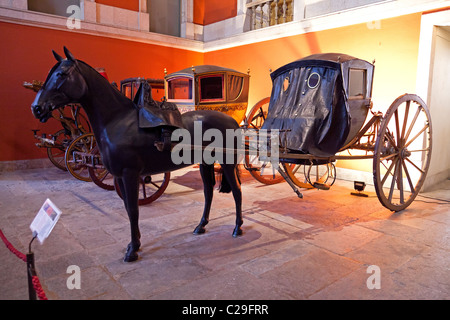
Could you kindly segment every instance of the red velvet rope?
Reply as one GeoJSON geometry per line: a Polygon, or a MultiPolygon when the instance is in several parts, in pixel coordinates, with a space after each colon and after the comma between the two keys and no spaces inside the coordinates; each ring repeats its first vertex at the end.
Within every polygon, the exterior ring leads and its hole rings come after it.
{"type": "MultiPolygon", "coordinates": [[[[4,235],[1,229],[0,230],[0,237],[3,241],[8,249],[20,259],[24,261],[25,262],[27,262],[26,255],[25,255],[16,249],[7,239],[4,235]]],[[[33,287],[40,300],[47,300],[47,298],[38,278],[35,274],[32,278],[33,287]]]]}
{"type": "Polygon", "coordinates": [[[43,289],[37,276],[32,276],[32,281],[34,289],[36,293],[40,300],[48,300],[43,289]]]}
{"type": "Polygon", "coordinates": [[[14,247],[6,238],[1,230],[0,231],[0,237],[3,241],[8,249],[20,259],[26,262],[26,255],[25,255],[16,249],[14,247]]]}

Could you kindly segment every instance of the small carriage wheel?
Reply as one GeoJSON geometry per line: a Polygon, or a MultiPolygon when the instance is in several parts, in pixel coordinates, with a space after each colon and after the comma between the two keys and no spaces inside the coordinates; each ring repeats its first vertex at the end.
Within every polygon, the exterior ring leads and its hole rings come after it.
{"type": "Polygon", "coordinates": [[[65,153],[65,161],[66,167],[70,174],[79,180],[88,182],[93,181],[89,175],[88,167],[86,163],[88,156],[93,148],[96,146],[96,142],[93,133],[88,133],[80,136],[74,139],[70,144],[67,149],[65,153]]]}
{"type": "Polygon", "coordinates": [[[266,97],[258,102],[254,105],[245,119],[245,127],[249,129],[257,129],[257,130],[261,128],[267,116],[270,99],[270,97],[266,97]]]}
{"type": "Polygon", "coordinates": [[[304,166],[305,176],[307,180],[310,185],[314,186],[315,183],[323,184],[327,184],[332,187],[336,179],[336,166],[330,162],[325,164],[315,164],[311,163],[306,172],[306,166],[304,166]],[[315,177],[314,182],[311,177],[315,177]]]}
{"type": "Polygon", "coordinates": [[[396,99],[389,108],[381,122],[375,146],[373,164],[374,185],[378,197],[382,205],[393,211],[400,211],[409,206],[418,194],[424,182],[430,163],[432,148],[432,134],[431,117],[428,109],[422,99],[412,94],[406,94],[396,99]]]}
{"type": "Polygon", "coordinates": [[[111,173],[107,169],[103,167],[99,150],[97,146],[96,146],[90,151],[93,156],[93,161],[95,162],[93,165],[88,167],[89,175],[92,181],[98,186],[106,190],[114,190],[115,188],[114,183],[114,179],[111,173]]]}
{"type": "MultiPolygon", "coordinates": [[[[170,172],[165,173],[151,176],[149,175],[140,177],[139,194],[138,206],[149,204],[154,201],[160,197],[164,192],[169,184],[170,178],[170,172]]],[[[122,194],[119,187],[116,179],[114,179],[114,183],[115,189],[118,195],[123,199],[122,194]]]]}
{"type": "Polygon", "coordinates": [[[90,123],[87,117],[84,113],[84,109],[80,106],[72,105],[71,112],[71,113],[74,120],[73,126],[74,124],[74,129],[78,130],[83,134],[92,132],[91,128],[90,123]],[[78,111],[77,112],[75,116],[74,108],[75,108],[78,107],[78,111]]]}
{"type": "Polygon", "coordinates": [[[283,167],[284,167],[286,173],[295,185],[299,186],[297,187],[308,189],[313,188],[312,184],[310,184],[308,179],[306,176],[306,165],[299,164],[295,164],[283,163],[283,167]],[[301,170],[302,165],[303,166],[304,166],[303,170],[301,170]]]}
{"type": "MultiPolygon", "coordinates": [[[[259,162],[256,155],[253,156],[246,153],[244,159],[245,167],[256,180],[264,184],[269,184],[267,185],[276,184],[282,182],[284,179],[270,162],[265,161],[259,162]]],[[[261,128],[267,116],[270,97],[266,97],[255,104],[249,113],[245,120],[245,128],[249,129],[258,130],[261,128]]]]}
{"type": "Polygon", "coordinates": [[[67,168],[65,164],[65,152],[68,146],[72,139],[70,135],[67,135],[65,130],[61,129],[51,136],[55,143],[53,147],[47,147],[47,154],[49,159],[57,168],[67,172],[67,168]]]}
{"type": "Polygon", "coordinates": [[[310,165],[300,164],[290,165],[286,163],[282,163],[286,172],[289,177],[298,187],[303,188],[314,188],[314,183],[327,184],[331,187],[334,183],[336,178],[336,168],[334,164],[330,162],[331,163],[321,164],[320,165],[311,163],[310,165]],[[303,170],[300,169],[303,165],[303,170]]]}

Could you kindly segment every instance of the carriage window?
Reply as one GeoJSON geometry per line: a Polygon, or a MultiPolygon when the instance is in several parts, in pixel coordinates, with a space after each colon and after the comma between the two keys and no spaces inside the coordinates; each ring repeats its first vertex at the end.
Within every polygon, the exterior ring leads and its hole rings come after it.
{"type": "Polygon", "coordinates": [[[320,79],[320,75],[318,73],[314,72],[315,73],[310,74],[309,78],[308,76],[307,84],[310,89],[314,89],[315,88],[319,85],[320,79]]]}
{"type": "Polygon", "coordinates": [[[204,76],[199,79],[200,87],[200,101],[220,100],[224,100],[224,92],[223,75],[216,75],[212,76],[204,76]]]}
{"type": "Polygon", "coordinates": [[[348,93],[349,97],[364,97],[365,95],[366,81],[366,70],[362,69],[349,69],[349,70],[348,93]]]}
{"type": "Polygon", "coordinates": [[[289,77],[286,77],[283,82],[283,91],[285,92],[288,88],[290,84],[290,80],[289,77]]]}
{"type": "Polygon", "coordinates": [[[192,90],[192,82],[193,82],[191,78],[179,77],[180,78],[175,78],[168,81],[168,100],[191,100],[193,99],[192,90]]]}
{"type": "Polygon", "coordinates": [[[136,93],[139,88],[140,82],[132,81],[134,82],[129,82],[122,84],[122,86],[121,90],[124,95],[130,99],[133,100],[136,93]]]}

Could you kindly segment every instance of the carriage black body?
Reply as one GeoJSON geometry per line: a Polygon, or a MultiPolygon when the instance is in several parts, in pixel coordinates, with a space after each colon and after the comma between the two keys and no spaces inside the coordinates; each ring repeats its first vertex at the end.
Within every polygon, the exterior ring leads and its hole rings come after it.
{"type": "Polygon", "coordinates": [[[418,194],[423,184],[430,164],[432,147],[432,129],[430,112],[421,98],[414,94],[404,94],[395,99],[384,115],[372,110],[372,87],[374,72],[374,64],[345,54],[337,53],[323,53],[309,56],[282,66],[271,74],[273,84],[267,116],[261,129],[276,130],[280,132],[280,147],[279,159],[285,172],[280,172],[299,195],[294,185],[302,187],[312,186],[329,189],[326,181],[331,175],[334,182],[336,170],[333,161],[340,160],[373,159],[373,183],[380,202],[387,208],[393,211],[399,211],[408,207],[418,194]],[[310,173],[314,171],[319,172],[319,165],[325,165],[325,173],[316,176],[317,181],[311,184],[310,173]],[[295,177],[300,165],[310,166],[304,170],[307,183],[295,177]]]}
{"type": "Polygon", "coordinates": [[[368,62],[345,54],[329,53],[325,54],[316,54],[290,63],[279,68],[271,74],[273,85],[267,118],[262,129],[278,129],[285,132],[284,146],[289,150],[317,156],[332,156],[353,139],[362,127],[366,119],[371,103],[372,85],[374,65],[368,62]]]}

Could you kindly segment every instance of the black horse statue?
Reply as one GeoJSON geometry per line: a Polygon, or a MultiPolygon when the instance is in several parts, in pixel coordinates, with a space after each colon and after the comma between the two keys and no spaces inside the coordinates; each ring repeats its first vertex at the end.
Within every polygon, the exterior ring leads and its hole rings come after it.
{"type": "MultiPolygon", "coordinates": [[[[191,165],[186,163],[176,164],[172,161],[170,150],[159,150],[156,146],[160,136],[160,130],[156,128],[140,128],[138,122],[139,107],[131,100],[126,97],[93,68],[84,62],[78,60],[64,47],[66,60],[53,51],[57,63],[50,71],[42,88],[38,93],[32,105],[32,114],[43,123],[50,118],[53,110],[69,103],[80,103],[86,112],[101,154],[104,166],[117,180],[129,218],[131,230],[131,241],[127,248],[124,261],[129,262],[137,260],[140,244],[138,194],[139,176],[168,172],[191,165]]],[[[226,130],[239,128],[237,122],[231,117],[219,112],[211,111],[195,111],[182,114],[181,119],[185,129],[194,135],[194,122],[201,121],[203,132],[211,128],[218,129],[226,138],[226,130]]],[[[221,163],[222,175],[222,185],[228,186],[223,192],[232,192],[236,207],[236,225],[233,231],[233,236],[238,236],[242,234],[241,226],[243,222],[241,208],[242,197],[236,163],[221,163]]],[[[205,204],[202,218],[199,224],[194,230],[194,234],[205,233],[205,227],[208,222],[215,181],[214,164],[200,163],[200,172],[204,187],[205,204]]],[[[219,159],[225,159],[224,154],[219,159]]]]}

